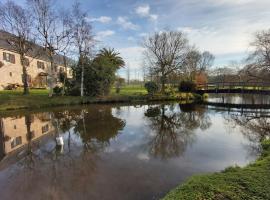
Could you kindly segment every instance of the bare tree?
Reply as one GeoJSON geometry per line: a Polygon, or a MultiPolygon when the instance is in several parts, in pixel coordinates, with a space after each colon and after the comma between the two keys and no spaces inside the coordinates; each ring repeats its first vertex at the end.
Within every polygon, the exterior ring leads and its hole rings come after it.
{"type": "Polygon", "coordinates": [[[59,54],[63,55],[63,64],[65,69],[64,74],[63,86],[62,95],[66,94],[65,93],[66,81],[68,74],[68,65],[72,64],[71,63],[71,60],[67,57],[71,51],[72,45],[72,41],[73,37],[72,32],[72,18],[70,15],[68,10],[62,10],[62,12],[60,12],[60,23],[62,24],[61,29],[62,27],[62,32],[65,33],[65,37],[64,37],[60,40],[58,45],[59,47],[57,51],[59,54]]]}
{"type": "Polygon", "coordinates": [[[77,49],[77,53],[79,54],[79,61],[78,65],[81,69],[81,95],[83,98],[84,94],[84,68],[85,62],[90,54],[93,43],[94,42],[92,34],[92,28],[90,23],[86,20],[87,16],[87,13],[81,10],[80,5],[77,1],[73,6],[72,11],[72,26],[73,34],[74,44],[77,49]]]}
{"type": "Polygon", "coordinates": [[[268,30],[261,31],[255,34],[255,36],[254,40],[251,44],[251,45],[254,49],[254,50],[249,56],[247,60],[248,64],[245,69],[245,70],[250,77],[252,77],[257,80],[269,81],[270,69],[270,29],[268,30]]]}
{"type": "Polygon", "coordinates": [[[36,29],[39,36],[40,42],[43,46],[50,61],[50,67],[48,81],[48,85],[50,89],[49,96],[51,97],[53,94],[53,88],[57,81],[56,73],[57,71],[57,66],[55,66],[55,56],[58,51],[59,53],[62,43],[62,41],[66,39],[70,32],[70,28],[69,24],[66,24],[66,21],[61,21],[61,19],[57,13],[53,5],[53,0],[28,0],[28,3],[32,12],[34,16],[36,29]]]}
{"type": "Polygon", "coordinates": [[[29,61],[26,56],[32,49],[33,43],[30,41],[33,39],[31,31],[32,28],[31,13],[24,8],[16,4],[12,1],[8,1],[4,4],[0,4],[0,25],[2,29],[11,34],[7,34],[7,38],[6,39],[9,44],[13,50],[17,52],[20,56],[20,61],[22,68],[23,75],[22,77],[24,89],[24,95],[29,94],[29,86],[28,81],[27,66],[29,66],[29,61]]]}
{"type": "Polygon", "coordinates": [[[205,51],[201,54],[201,58],[199,64],[199,70],[202,71],[206,71],[210,69],[213,65],[215,58],[215,56],[209,52],[208,51],[205,51]]]}
{"type": "Polygon", "coordinates": [[[201,55],[199,51],[192,49],[187,54],[184,60],[182,72],[183,72],[185,78],[192,81],[195,79],[195,74],[196,76],[197,71],[199,71],[201,55]]]}
{"type": "Polygon", "coordinates": [[[193,81],[195,78],[196,74],[201,74],[199,73],[205,72],[213,65],[214,57],[211,53],[206,51],[202,53],[201,53],[197,50],[193,48],[187,53],[187,54],[183,64],[183,69],[182,71],[186,78],[189,80],[193,81]]]}
{"type": "Polygon", "coordinates": [[[164,93],[165,91],[165,86],[167,78],[171,73],[181,69],[183,64],[184,59],[187,51],[187,47],[188,41],[182,32],[171,31],[167,32],[157,33],[145,39],[143,46],[146,50],[145,54],[146,56],[146,60],[150,69],[152,75],[155,74],[159,76],[161,83],[161,92],[164,93]]]}

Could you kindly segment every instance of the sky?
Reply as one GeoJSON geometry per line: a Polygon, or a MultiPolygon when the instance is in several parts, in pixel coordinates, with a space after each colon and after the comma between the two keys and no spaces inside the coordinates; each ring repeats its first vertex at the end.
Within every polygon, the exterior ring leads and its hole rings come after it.
{"type": "MultiPolygon", "coordinates": [[[[142,64],[143,64],[143,49],[141,45],[144,38],[152,34],[156,31],[169,30],[176,30],[185,32],[191,44],[193,44],[201,51],[210,51],[215,57],[214,67],[220,67],[228,65],[233,61],[240,62],[244,60],[251,49],[250,44],[256,32],[261,30],[270,28],[270,0],[80,0],[82,7],[88,14],[88,20],[92,23],[94,34],[97,41],[97,48],[106,47],[111,47],[117,50],[125,60],[126,64],[130,67],[133,78],[139,77],[142,64]]],[[[55,0],[57,6],[69,8],[74,2],[74,0],[55,0]]],[[[14,0],[20,4],[24,4],[25,0],[14,0]]],[[[126,70],[121,70],[120,75],[124,76],[126,70]]]]}

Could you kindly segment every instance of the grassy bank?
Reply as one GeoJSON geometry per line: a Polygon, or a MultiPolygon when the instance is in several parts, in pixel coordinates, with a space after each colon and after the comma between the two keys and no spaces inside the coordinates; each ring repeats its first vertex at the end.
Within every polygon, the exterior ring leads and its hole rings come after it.
{"type": "Polygon", "coordinates": [[[244,168],[236,167],[232,167],[228,168],[222,172],[212,174],[195,176],[191,178],[184,184],[171,191],[163,200],[230,200],[263,200],[270,199],[270,139],[262,143],[263,152],[260,158],[253,163],[244,168]]]}
{"type": "Polygon", "coordinates": [[[188,98],[192,99],[194,95],[188,94],[179,93],[173,96],[167,96],[157,95],[152,98],[148,97],[144,88],[140,86],[136,87],[132,87],[126,87],[121,90],[119,94],[115,94],[115,90],[112,89],[111,95],[103,97],[94,98],[90,97],[84,97],[84,98],[72,96],[55,96],[51,98],[48,97],[48,90],[30,90],[30,95],[22,95],[22,90],[6,91],[0,91],[0,111],[14,110],[23,109],[36,109],[49,107],[60,106],[77,105],[81,104],[102,103],[117,103],[126,102],[149,101],[177,100],[184,100],[188,98]]]}

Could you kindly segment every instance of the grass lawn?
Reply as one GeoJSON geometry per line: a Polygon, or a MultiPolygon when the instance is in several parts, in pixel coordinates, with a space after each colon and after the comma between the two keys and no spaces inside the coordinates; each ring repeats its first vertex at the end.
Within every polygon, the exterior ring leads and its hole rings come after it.
{"type": "MultiPolygon", "coordinates": [[[[116,93],[115,88],[112,88],[110,95],[102,97],[95,98],[91,97],[86,97],[82,98],[78,96],[55,96],[51,98],[48,97],[48,90],[34,89],[30,90],[30,95],[23,95],[22,89],[15,90],[9,91],[8,90],[4,91],[0,91],[0,111],[12,110],[23,109],[34,109],[50,107],[57,106],[64,106],[80,104],[99,103],[110,103],[140,101],[145,101],[149,100],[147,95],[147,92],[144,87],[131,85],[132,86],[126,86],[121,89],[119,94],[116,93]]],[[[156,95],[152,100],[183,100],[188,98],[192,99],[194,95],[190,94],[178,93],[173,96],[168,96],[156,95]]]]}
{"type": "Polygon", "coordinates": [[[87,100],[86,98],[66,96],[56,96],[52,98],[48,98],[48,91],[46,90],[30,90],[30,95],[24,95],[22,94],[22,90],[14,90],[10,91],[0,91],[0,111],[18,109],[22,109],[41,108],[53,106],[68,105],[78,104],[83,103],[83,101],[87,100]]]}
{"type": "Polygon", "coordinates": [[[265,200],[270,199],[270,140],[262,142],[263,151],[261,156],[258,160],[251,164],[243,168],[237,167],[232,167],[228,168],[222,172],[218,173],[195,176],[191,177],[187,182],[173,190],[162,200],[265,200]]]}
{"type": "Polygon", "coordinates": [[[129,96],[140,95],[146,95],[147,93],[146,88],[145,90],[144,86],[140,85],[127,85],[123,87],[122,87],[119,94],[116,94],[116,89],[113,87],[111,91],[111,95],[120,95],[125,96],[125,95],[129,96]]]}

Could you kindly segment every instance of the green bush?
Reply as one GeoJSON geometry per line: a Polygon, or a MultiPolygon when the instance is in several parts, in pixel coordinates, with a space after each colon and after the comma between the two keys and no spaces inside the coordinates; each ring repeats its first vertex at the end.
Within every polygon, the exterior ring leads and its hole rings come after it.
{"type": "Polygon", "coordinates": [[[158,93],[158,86],[155,82],[149,81],[150,82],[146,82],[144,86],[146,89],[148,93],[148,94],[152,95],[156,93],[157,91],[158,93]]]}
{"type": "Polygon", "coordinates": [[[68,95],[73,96],[80,96],[81,92],[80,94],[81,90],[80,92],[80,86],[78,85],[76,85],[70,88],[69,89],[67,93],[68,95]]]}
{"type": "Polygon", "coordinates": [[[62,92],[63,88],[59,86],[55,86],[53,89],[53,93],[56,95],[60,95],[62,92]]]}
{"type": "Polygon", "coordinates": [[[181,81],[181,83],[180,83],[178,88],[179,92],[194,92],[196,89],[196,84],[194,82],[190,81],[181,81]]]}
{"type": "Polygon", "coordinates": [[[167,86],[165,89],[165,95],[170,96],[174,96],[175,95],[175,91],[174,87],[170,86],[167,86]]]}

